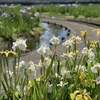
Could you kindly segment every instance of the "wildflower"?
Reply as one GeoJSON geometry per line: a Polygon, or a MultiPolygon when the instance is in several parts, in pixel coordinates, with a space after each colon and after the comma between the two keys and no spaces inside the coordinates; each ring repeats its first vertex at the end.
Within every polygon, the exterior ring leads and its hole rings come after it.
{"type": "Polygon", "coordinates": [[[36,76],[36,70],[33,62],[31,60],[28,65],[27,71],[28,79],[29,80],[33,80],[36,76]]]}
{"type": "Polygon", "coordinates": [[[88,49],[86,46],[84,49],[83,47],[82,54],[83,54],[88,56],[89,60],[87,61],[92,62],[94,60],[95,56],[94,51],[93,53],[92,48],[88,49]]]}
{"type": "Polygon", "coordinates": [[[84,66],[78,65],[80,66],[76,65],[75,70],[77,72],[85,72],[86,71],[86,67],[84,66]]]}
{"type": "Polygon", "coordinates": [[[75,92],[70,94],[70,96],[71,100],[74,100],[76,96],[77,92],[78,94],[79,92],[77,89],[75,92]]]}
{"type": "Polygon", "coordinates": [[[75,100],[73,99],[78,100],[92,100],[92,98],[88,95],[90,94],[86,92],[86,88],[85,90],[81,91],[83,90],[77,90],[73,93],[70,94],[70,96],[71,100],[75,100]]]}
{"type": "Polygon", "coordinates": [[[73,52],[74,54],[78,54],[80,52],[78,50],[74,50],[73,52]]]}
{"type": "Polygon", "coordinates": [[[60,78],[60,76],[56,73],[55,72],[55,77],[58,78],[60,78]]]}
{"type": "Polygon", "coordinates": [[[87,55],[90,51],[91,53],[92,49],[88,49],[87,47],[83,48],[82,53],[82,54],[87,55]]]}
{"type": "Polygon", "coordinates": [[[88,85],[87,84],[87,80],[86,79],[85,80],[86,76],[83,72],[79,77],[80,83],[84,86],[88,85]]]}
{"type": "Polygon", "coordinates": [[[52,66],[53,70],[55,68],[57,68],[58,64],[57,60],[54,60],[52,66]]]}
{"type": "Polygon", "coordinates": [[[38,82],[42,79],[39,77],[37,77],[36,80],[38,82]]]}
{"type": "Polygon", "coordinates": [[[85,31],[80,31],[81,35],[82,36],[86,37],[87,33],[88,35],[87,30],[83,30],[85,31]]]}
{"type": "Polygon", "coordinates": [[[47,84],[48,88],[47,86],[48,92],[49,93],[53,92],[52,91],[52,88],[53,84],[50,84],[50,82],[47,84]]]}
{"type": "Polygon", "coordinates": [[[26,9],[23,9],[19,11],[23,14],[26,14],[26,9]]]}
{"type": "Polygon", "coordinates": [[[31,61],[28,63],[24,61],[20,61],[22,62],[19,62],[19,66],[17,63],[16,68],[17,70],[19,75],[20,75],[21,78],[24,78],[26,76],[26,72],[28,76],[28,80],[31,80],[35,78],[36,77],[36,73],[35,64],[31,61]]]}
{"type": "Polygon", "coordinates": [[[16,56],[17,56],[17,53],[11,50],[10,51],[8,50],[4,51],[0,51],[0,54],[5,55],[7,57],[10,55],[8,54],[12,54],[16,56]]]}
{"type": "Polygon", "coordinates": [[[65,67],[62,67],[61,69],[61,73],[62,77],[66,76],[66,78],[71,78],[70,71],[68,69],[67,71],[65,67]]]}
{"type": "Polygon", "coordinates": [[[43,64],[42,66],[42,62],[43,61],[39,60],[39,63],[35,65],[37,68],[42,68],[43,64]]]}
{"type": "Polygon", "coordinates": [[[24,78],[25,76],[25,69],[26,69],[28,65],[25,61],[21,61],[20,63],[19,61],[19,66],[17,63],[16,68],[17,70],[19,75],[20,75],[21,78],[24,78]]]}
{"type": "Polygon", "coordinates": [[[5,72],[9,75],[6,75],[9,77],[7,78],[12,77],[13,73],[12,71],[7,71],[5,72]]]}
{"type": "Polygon", "coordinates": [[[94,60],[95,56],[94,52],[90,52],[88,56],[89,60],[88,58],[88,61],[91,62],[94,60]]]}
{"type": "Polygon", "coordinates": [[[49,47],[47,47],[42,45],[37,51],[38,54],[39,52],[39,54],[44,56],[47,55],[52,55],[52,53],[49,47]]]}
{"type": "Polygon", "coordinates": [[[99,35],[100,33],[100,29],[96,29],[92,31],[97,31],[97,35],[99,35]]]}
{"type": "Polygon", "coordinates": [[[66,48],[71,47],[72,47],[73,42],[70,38],[69,40],[66,40],[62,45],[66,47],[66,48]]]}
{"type": "Polygon", "coordinates": [[[71,60],[73,60],[74,59],[75,53],[71,52],[69,53],[62,53],[64,54],[60,56],[70,59],[71,60]]]}
{"type": "Polygon", "coordinates": [[[71,38],[74,42],[72,43],[76,42],[77,43],[81,43],[82,42],[80,37],[78,36],[74,36],[74,34],[71,38]]]}
{"type": "Polygon", "coordinates": [[[3,12],[1,16],[8,17],[8,14],[5,12],[3,12]]]}
{"type": "Polygon", "coordinates": [[[99,75],[96,79],[96,83],[97,85],[100,84],[100,77],[99,75]]]}
{"type": "MultiPolygon", "coordinates": [[[[30,80],[28,82],[28,86],[31,87],[33,86],[32,82],[34,81],[30,80]]],[[[36,81],[37,81],[37,80],[36,79],[36,81]]]]}
{"type": "Polygon", "coordinates": [[[68,84],[68,82],[64,83],[62,82],[64,81],[60,81],[60,84],[57,84],[57,86],[63,87],[68,84]]]}
{"type": "Polygon", "coordinates": [[[46,68],[50,65],[51,61],[51,59],[47,57],[45,57],[43,62],[43,66],[47,67],[46,68]]]}
{"type": "Polygon", "coordinates": [[[53,45],[56,45],[60,43],[60,42],[59,38],[58,38],[54,36],[53,37],[50,41],[53,45]]]}
{"type": "Polygon", "coordinates": [[[23,61],[22,60],[19,64],[19,66],[24,66],[22,67],[27,68],[28,64],[27,62],[23,61]]]}
{"type": "Polygon", "coordinates": [[[88,42],[90,47],[95,48],[97,44],[99,41],[96,40],[92,41],[89,40],[88,42]]]}
{"type": "Polygon", "coordinates": [[[26,50],[27,45],[26,44],[26,40],[21,39],[17,39],[17,41],[15,42],[13,42],[13,47],[11,48],[15,51],[17,47],[21,50],[24,51],[26,50]]]}
{"type": "Polygon", "coordinates": [[[39,12],[35,12],[34,16],[37,17],[41,14],[39,12]]]}
{"type": "Polygon", "coordinates": [[[91,71],[94,73],[98,73],[99,70],[100,72],[100,63],[97,63],[97,64],[92,67],[91,66],[91,71]]]}
{"type": "Polygon", "coordinates": [[[31,7],[27,7],[28,10],[31,10],[31,7]]]}

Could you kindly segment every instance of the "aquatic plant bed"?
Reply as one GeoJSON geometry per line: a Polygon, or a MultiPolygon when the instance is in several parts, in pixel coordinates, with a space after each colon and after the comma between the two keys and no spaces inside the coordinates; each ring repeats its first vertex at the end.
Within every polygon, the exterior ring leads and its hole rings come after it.
{"type": "MultiPolygon", "coordinates": [[[[40,54],[40,58],[41,57],[39,62],[35,64],[35,63],[31,61],[27,62],[20,60],[21,52],[26,50],[27,46],[26,44],[26,40],[21,39],[17,39],[15,43],[13,41],[12,50],[8,51],[8,50],[4,51],[0,51],[1,58],[0,59],[0,90],[2,90],[0,98],[2,100],[54,100],[99,100],[100,98],[100,46],[100,41],[98,40],[93,40],[89,39],[87,30],[83,30],[79,32],[82,36],[82,39],[78,36],[73,35],[73,36],[63,42],[62,44],[65,48],[65,52],[62,52],[61,56],[62,60],[57,56],[57,52],[56,51],[57,47],[60,43],[61,42],[59,38],[54,36],[50,39],[50,43],[54,46],[54,51],[52,51],[49,47],[41,45],[41,46],[37,51],[37,53],[40,54]],[[81,52],[78,51],[77,46],[78,45],[82,43],[84,43],[84,47],[81,52]],[[9,58],[11,54],[13,58],[12,62],[12,66],[9,66],[9,58]],[[37,78],[37,68],[40,74],[37,78]],[[12,70],[10,70],[10,67],[12,67],[12,70]],[[83,37],[83,42],[82,40],[83,37]]],[[[100,34],[100,29],[95,29],[94,31],[94,35],[96,30],[98,37],[100,34]]]]}

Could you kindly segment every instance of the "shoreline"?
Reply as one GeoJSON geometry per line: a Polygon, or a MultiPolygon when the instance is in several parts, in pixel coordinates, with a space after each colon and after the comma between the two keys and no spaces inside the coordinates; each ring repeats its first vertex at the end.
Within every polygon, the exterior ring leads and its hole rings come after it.
{"type": "MultiPolygon", "coordinates": [[[[68,38],[72,36],[73,35],[80,36],[82,38],[80,34],[81,29],[82,30],[86,30],[87,28],[88,32],[88,38],[89,36],[91,40],[98,40],[96,39],[100,38],[95,35],[97,34],[92,31],[96,28],[94,27],[89,25],[89,26],[86,24],[79,23],[67,21],[62,21],[51,19],[40,19],[43,21],[47,21],[57,23],[55,24],[60,24],[66,27],[68,27],[68,30],[69,28],[71,33],[68,37],[68,38]]],[[[21,57],[21,60],[30,61],[31,60],[36,63],[39,61],[40,57],[40,56],[37,52],[36,50],[29,52],[25,54],[23,54],[25,55],[21,57]]],[[[57,48],[57,54],[60,58],[60,56],[64,51],[65,53],[65,48],[63,47],[61,43],[60,43],[57,48]]],[[[83,42],[81,45],[80,43],[77,47],[80,52],[84,46],[83,42]]],[[[53,47],[52,45],[52,49],[53,51],[53,47]]]]}

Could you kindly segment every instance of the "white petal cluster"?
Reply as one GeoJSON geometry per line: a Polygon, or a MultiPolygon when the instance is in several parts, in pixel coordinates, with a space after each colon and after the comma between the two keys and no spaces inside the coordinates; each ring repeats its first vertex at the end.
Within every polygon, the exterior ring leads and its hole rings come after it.
{"type": "Polygon", "coordinates": [[[50,42],[54,45],[56,45],[60,43],[60,41],[58,37],[53,36],[53,38],[51,38],[50,42]]]}
{"type": "Polygon", "coordinates": [[[61,69],[61,73],[62,77],[65,76],[67,77],[65,78],[71,78],[70,71],[68,69],[67,71],[65,67],[62,67],[61,69]]]}
{"type": "Polygon", "coordinates": [[[100,72],[100,63],[97,63],[97,64],[92,67],[91,66],[91,71],[94,73],[98,73],[99,70],[100,72]]]}
{"type": "Polygon", "coordinates": [[[18,72],[18,74],[19,74],[21,78],[25,78],[27,73],[28,76],[28,80],[32,80],[36,77],[36,73],[35,64],[31,61],[28,63],[24,61],[22,61],[18,64],[17,64],[16,68],[18,72]]]}
{"type": "Polygon", "coordinates": [[[23,51],[25,51],[27,46],[26,44],[26,40],[21,39],[17,39],[17,41],[15,42],[13,42],[13,44],[12,48],[15,52],[16,50],[16,48],[18,48],[23,51]]]}
{"type": "Polygon", "coordinates": [[[37,68],[42,68],[43,67],[41,59],[40,61],[39,59],[39,63],[35,65],[37,68]]]}
{"type": "Polygon", "coordinates": [[[28,64],[24,61],[22,61],[18,64],[17,62],[16,68],[18,72],[18,73],[22,79],[23,77],[24,79],[25,75],[24,72],[25,74],[25,68],[27,68],[28,64]]]}
{"type": "Polygon", "coordinates": [[[34,16],[37,17],[41,14],[39,12],[35,12],[34,16]]]}
{"type": "Polygon", "coordinates": [[[66,48],[71,47],[72,47],[73,42],[70,38],[69,40],[66,40],[62,45],[66,47],[66,48]]]}
{"type": "Polygon", "coordinates": [[[59,76],[56,72],[55,75],[56,78],[61,78],[60,75],[59,76]]]}
{"type": "Polygon", "coordinates": [[[57,60],[54,60],[52,65],[52,69],[53,68],[58,66],[58,64],[57,60]]]}
{"type": "Polygon", "coordinates": [[[49,47],[43,46],[43,45],[37,50],[37,54],[38,53],[43,56],[50,55],[52,55],[52,52],[49,47]]]}
{"type": "Polygon", "coordinates": [[[51,93],[52,92],[52,88],[53,84],[48,83],[48,88],[47,86],[48,90],[48,93],[51,93]]]}
{"type": "Polygon", "coordinates": [[[96,79],[97,82],[96,83],[97,85],[100,84],[100,77],[99,75],[96,79]]]}
{"type": "Polygon", "coordinates": [[[91,52],[92,52],[92,48],[90,49],[89,49],[86,47],[84,47],[82,51],[82,54],[87,55],[91,52]]]}
{"type": "Polygon", "coordinates": [[[80,66],[76,65],[75,70],[77,72],[83,72],[87,71],[86,67],[84,66],[78,65],[80,66]]]}
{"type": "Polygon", "coordinates": [[[61,83],[56,85],[62,87],[69,84],[67,83],[69,82],[64,83],[62,82],[64,81],[60,81],[60,82],[61,83]]]}
{"type": "Polygon", "coordinates": [[[43,67],[48,68],[49,64],[50,66],[51,60],[49,57],[44,57],[44,60],[42,62],[40,59],[38,64],[35,64],[36,67],[41,68],[43,67]]]}
{"type": "Polygon", "coordinates": [[[89,59],[88,61],[91,62],[94,60],[95,56],[94,52],[92,51],[93,49],[92,48],[88,49],[86,46],[84,49],[83,47],[82,53],[83,55],[87,55],[89,59]]]}
{"type": "Polygon", "coordinates": [[[51,63],[51,59],[47,57],[45,57],[43,62],[43,66],[47,68],[50,64],[51,63]]]}
{"type": "Polygon", "coordinates": [[[76,43],[81,43],[82,42],[80,37],[78,36],[74,36],[74,35],[70,38],[68,39],[70,40],[66,40],[62,45],[66,47],[66,48],[74,46],[72,45],[76,43]]]}
{"type": "Polygon", "coordinates": [[[82,42],[80,37],[78,36],[74,36],[74,34],[71,38],[71,40],[72,40],[77,43],[81,43],[82,42]]]}
{"type": "Polygon", "coordinates": [[[63,57],[70,59],[71,60],[73,60],[74,59],[75,53],[71,52],[69,53],[62,53],[64,54],[60,56],[63,57]]]}
{"type": "Polygon", "coordinates": [[[35,78],[36,76],[36,71],[34,63],[31,61],[30,61],[28,65],[27,71],[28,79],[31,80],[35,78]]]}
{"type": "Polygon", "coordinates": [[[90,52],[88,56],[89,60],[88,58],[88,61],[91,62],[94,60],[95,56],[94,52],[90,52]]]}
{"type": "MultiPolygon", "coordinates": [[[[100,73],[100,67],[100,63],[97,63],[97,64],[92,67],[91,66],[91,71],[94,73],[100,73]]],[[[96,83],[97,85],[100,84],[100,74],[99,75],[96,79],[96,83]]]]}
{"type": "Polygon", "coordinates": [[[6,71],[7,75],[8,78],[12,77],[13,73],[12,71],[6,71]]]}
{"type": "Polygon", "coordinates": [[[21,13],[24,14],[26,13],[26,9],[24,9],[20,10],[21,13]]]}

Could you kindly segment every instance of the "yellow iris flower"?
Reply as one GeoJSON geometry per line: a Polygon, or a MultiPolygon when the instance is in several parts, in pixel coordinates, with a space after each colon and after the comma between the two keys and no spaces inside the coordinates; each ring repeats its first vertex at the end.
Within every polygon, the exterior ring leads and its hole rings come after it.
{"type": "Polygon", "coordinates": [[[71,100],[74,100],[77,94],[80,93],[79,90],[74,91],[76,92],[70,94],[70,96],[71,100]]]}
{"type": "Polygon", "coordinates": [[[92,100],[92,98],[88,95],[90,94],[86,92],[86,90],[81,91],[83,90],[76,90],[75,92],[70,94],[70,96],[71,100],[92,100]]]}
{"type": "Polygon", "coordinates": [[[17,53],[11,50],[10,51],[8,50],[4,51],[0,51],[0,54],[5,55],[7,57],[10,55],[8,54],[12,54],[16,56],[17,56],[17,53]]]}
{"type": "Polygon", "coordinates": [[[80,31],[81,35],[82,36],[86,36],[87,34],[87,30],[83,30],[85,31],[80,31]]]}
{"type": "Polygon", "coordinates": [[[80,83],[84,86],[88,85],[87,84],[87,80],[85,79],[86,77],[86,75],[82,73],[79,78],[80,79],[80,83]]]}
{"type": "Polygon", "coordinates": [[[38,83],[40,81],[40,77],[37,77],[36,80],[38,83]]]}
{"type": "Polygon", "coordinates": [[[96,31],[97,33],[98,36],[100,33],[100,29],[95,29],[92,31],[96,31]]]}
{"type": "Polygon", "coordinates": [[[78,50],[74,50],[73,53],[78,54],[80,52],[78,50]]]}

